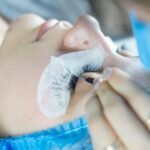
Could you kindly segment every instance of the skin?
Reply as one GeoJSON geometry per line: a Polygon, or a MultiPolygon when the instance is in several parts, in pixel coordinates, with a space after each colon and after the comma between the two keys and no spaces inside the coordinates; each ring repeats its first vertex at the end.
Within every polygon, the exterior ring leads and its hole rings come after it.
{"type": "MultiPolygon", "coordinates": [[[[97,149],[102,149],[116,141],[119,142],[118,149],[136,149],[138,150],[143,149],[148,150],[150,146],[150,139],[149,128],[150,126],[146,123],[149,116],[150,96],[144,89],[142,89],[134,83],[129,75],[119,69],[114,68],[110,70],[112,71],[105,70],[103,76],[106,80],[98,83],[100,87],[96,91],[96,95],[90,98],[86,106],[86,114],[89,124],[89,126],[93,142],[94,149],[99,150],[97,149]]],[[[93,76],[93,73],[88,76],[93,76]]]]}
{"type": "Polygon", "coordinates": [[[83,74],[87,77],[99,79],[99,82],[94,86],[95,92],[95,96],[93,91],[86,97],[81,101],[88,101],[86,107],[86,113],[89,125],[94,146],[95,150],[103,149],[107,146],[115,142],[115,141],[119,142],[118,149],[144,149],[148,150],[150,146],[149,142],[150,140],[149,130],[149,126],[147,122],[149,116],[150,108],[150,95],[148,94],[149,90],[148,88],[150,83],[149,79],[150,73],[144,69],[142,65],[137,65],[140,64],[139,60],[129,53],[123,53],[122,52],[123,56],[118,55],[112,48],[111,43],[107,41],[106,37],[105,37],[96,24],[96,22],[91,18],[84,18],[76,24],[76,27],[71,30],[65,38],[66,42],[71,45],[70,48],[78,49],[79,46],[86,49],[86,45],[83,44],[84,39],[89,42],[88,46],[91,47],[96,44],[101,43],[101,44],[105,50],[105,56],[106,58],[102,68],[105,68],[102,75],[93,73],[83,74]],[[82,31],[84,30],[87,35],[83,35],[82,40],[77,40],[78,35],[78,31],[82,31]],[[109,66],[121,68],[119,69],[108,69],[109,66]],[[87,37],[92,37],[91,39],[87,39],[87,37]],[[126,126],[126,128],[123,127],[126,126]]]}
{"type": "MultiPolygon", "coordinates": [[[[70,41],[69,35],[76,36],[77,30],[81,29],[82,31],[86,28],[75,28],[78,26],[73,27],[63,22],[58,23],[54,26],[49,29],[44,35],[37,40],[37,36],[39,33],[40,24],[41,25],[46,21],[38,16],[32,15],[25,15],[18,19],[13,23],[11,24],[0,49],[0,67],[1,71],[0,78],[1,85],[0,86],[1,93],[0,106],[0,126],[1,136],[11,136],[20,135],[25,133],[29,133],[40,130],[48,128],[64,122],[72,120],[79,117],[85,113],[85,106],[90,97],[95,93],[95,88],[90,84],[84,81],[79,81],[70,101],[70,104],[66,115],[55,119],[50,119],[44,116],[40,111],[38,106],[36,97],[37,91],[38,82],[42,73],[42,72],[47,65],[49,61],[50,55],[59,55],[68,52],[83,49],[90,48],[98,43],[93,43],[93,41],[102,42],[99,44],[102,44],[106,50],[106,52],[110,52],[107,58],[112,55],[111,50],[111,46],[106,43],[105,39],[101,33],[100,40],[92,40],[86,44],[85,44],[84,40],[79,44],[77,40],[71,39],[70,41]],[[76,45],[81,46],[77,48],[77,49],[71,46],[76,45]]],[[[99,32],[97,25],[89,21],[90,27],[96,27],[95,33],[99,32]]],[[[125,61],[125,66],[135,60],[131,59],[132,61],[125,61]]],[[[112,62],[105,61],[104,66],[106,66],[112,62]]],[[[125,59],[126,57],[121,56],[120,62],[125,59]]],[[[80,22],[84,21],[85,18],[81,18],[80,22]]],[[[82,40],[87,36],[83,36],[81,38],[82,40]]],[[[86,35],[87,31],[84,31],[85,35],[86,35]]],[[[97,38],[97,36],[93,35],[93,37],[97,38]]],[[[125,60],[130,60],[128,58],[125,60]]],[[[117,54],[118,58],[120,58],[117,54]]]]}
{"type": "Polygon", "coordinates": [[[88,16],[84,17],[80,17],[75,26],[75,27],[70,30],[66,35],[64,39],[64,46],[66,45],[65,49],[68,50],[72,49],[76,50],[87,49],[91,49],[96,46],[98,46],[102,47],[101,52],[105,51],[104,52],[104,53],[105,54],[101,53],[102,56],[103,54],[105,59],[101,69],[108,67],[116,67],[121,69],[130,74],[132,79],[149,92],[150,92],[149,81],[150,83],[150,73],[147,71],[145,69],[138,58],[139,57],[133,57],[136,56],[128,53],[130,52],[121,52],[122,55],[118,54],[117,50],[116,52],[117,47],[116,46],[111,39],[105,36],[101,30],[97,21],[97,20],[92,17],[88,16]]]}
{"type": "Polygon", "coordinates": [[[44,19],[38,16],[30,14],[31,15],[25,15],[19,18],[15,22],[11,23],[8,31],[0,48],[0,68],[1,73],[0,78],[1,85],[0,86],[1,91],[0,98],[1,96],[0,104],[0,135],[4,137],[10,135],[8,136],[20,135],[20,134],[33,132],[39,130],[48,128],[60,123],[71,120],[75,117],[70,116],[70,114],[56,119],[50,119],[46,117],[41,113],[37,103],[37,99],[36,99],[38,83],[41,75],[44,69],[48,65],[49,61],[51,55],[55,55],[62,52],[60,51],[61,47],[61,43],[63,38],[66,33],[71,27],[71,25],[65,22],[61,22],[52,27],[37,41],[37,37],[39,34],[40,27],[45,21],[44,19]]]}
{"type": "MultiPolygon", "coordinates": [[[[143,149],[148,150],[150,146],[150,124],[148,124],[149,115],[150,111],[150,96],[145,89],[141,88],[140,85],[133,81],[132,76],[119,69],[113,68],[106,68],[103,73],[103,81],[99,80],[97,84],[99,85],[94,96],[89,97],[89,100],[86,107],[86,114],[89,124],[89,126],[93,142],[94,149],[98,150],[103,149],[117,141],[119,143],[116,149],[134,149],[139,150],[143,149]]],[[[149,16],[146,11],[148,9],[142,9],[138,3],[131,3],[130,7],[127,7],[127,9],[131,9],[131,7],[135,9],[138,13],[139,18],[144,21],[149,22],[149,16]]],[[[95,76],[93,73],[87,75],[91,77],[91,78],[95,76]]]]}

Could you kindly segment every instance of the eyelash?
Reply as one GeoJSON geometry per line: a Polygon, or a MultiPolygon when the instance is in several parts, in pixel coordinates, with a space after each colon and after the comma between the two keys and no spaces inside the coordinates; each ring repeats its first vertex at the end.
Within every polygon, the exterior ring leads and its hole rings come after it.
{"type": "MultiPolygon", "coordinates": [[[[79,79],[80,78],[75,75],[72,75],[69,86],[69,89],[74,90],[79,79]]],[[[86,73],[87,72],[92,72],[97,71],[89,65],[85,65],[87,66],[83,66],[82,71],[82,72],[86,73]]]]}
{"type": "Polygon", "coordinates": [[[69,89],[74,90],[79,79],[80,78],[74,75],[72,75],[70,80],[69,89]]]}
{"type": "Polygon", "coordinates": [[[83,71],[84,73],[89,72],[94,72],[96,70],[89,65],[85,65],[87,66],[83,66],[83,71]]]}

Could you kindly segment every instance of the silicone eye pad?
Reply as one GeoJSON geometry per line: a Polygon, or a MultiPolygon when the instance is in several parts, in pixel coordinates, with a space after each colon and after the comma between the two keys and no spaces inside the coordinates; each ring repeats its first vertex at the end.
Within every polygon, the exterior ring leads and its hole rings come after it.
{"type": "Polygon", "coordinates": [[[62,55],[63,56],[56,57],[52,56],[49,63],[43,72],[40,79],[38,88],[38,92],[37,96],[39,107],[43,114],[51,118],[59,117],[60,116],[65,114],[67,110],[71,96],[72,92],[72,90],[70,86],[71,77],[74,75],[78,77],[84,72],[84,67],[88,65],[90,65],[91,68],[96,71],[97,70],[101,67],[104,61],[104,52],[102,48],[100,47],[96,47],[95,49],[89,50],[74,52],[62,55]]]}

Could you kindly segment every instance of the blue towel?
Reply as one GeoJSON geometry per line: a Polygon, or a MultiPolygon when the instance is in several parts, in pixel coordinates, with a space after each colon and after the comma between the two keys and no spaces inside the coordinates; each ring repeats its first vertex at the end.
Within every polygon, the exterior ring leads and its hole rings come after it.
{"type": "Polygon", "coordinates": [[[5,139],[0,139],[0,150],[91,150],[93,149],[90,136],[89,133],[87,124],[85,118],[80,118],[71,122],[56,126],[56,127],[45,130],[31,134],[29,134],[21,136],[4,138],[5,139]]]}

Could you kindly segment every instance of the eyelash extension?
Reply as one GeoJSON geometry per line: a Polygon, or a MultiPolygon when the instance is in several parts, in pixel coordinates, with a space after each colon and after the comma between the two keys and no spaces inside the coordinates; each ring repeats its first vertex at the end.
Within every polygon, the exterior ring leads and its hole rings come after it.
{"type": "Polygon", "coordinates": [[[87,66],[83,66],[83,71],[84,73],[88,72],[92,72],[96,71],[94,68],[89,65],[85,65],[87,66]]]}
{"type": "MultiPolygon", "coordinates": [[[[72,75],[70,81],[69,85],[69,89],[74,90],[79,79],[80,78],[75,75],[72,75]]],[[[95,69],[89,65],[85,65],[87,66],[83,66],[82,71],[81,73],[92,72],[96,71],[96,69],[95,69]]]]}
{"type": "Polygon", "coordinates": [[[72,75],[70,81],[69,85],[69,89],[74,90],[76,86],[79,79],[80,78],[75,75],[72,75]]]}
{"type": "Polygon", "coordinates": [[[81,75],[85,72],[93,72],[98,70],[101,66],[104,60],[102,52],[99,49],[99,47],[97,47],[92,50],[83,51],[70,53],[71,54],[65,54],[59,57],[51,56],[49,64],[46,67],[41,76],[38,87],[37,96],[38,104],[40,107],[41,112],[45,115],[51,118],[54,118],[65,114],[67,110],[69,103],[71,97],[76,87],[81,75]],[[77,60],[80,58],[82,60],[77,60]]]}

